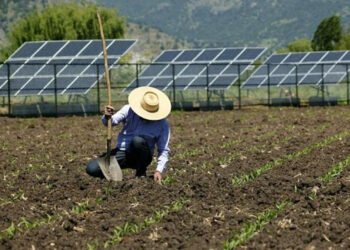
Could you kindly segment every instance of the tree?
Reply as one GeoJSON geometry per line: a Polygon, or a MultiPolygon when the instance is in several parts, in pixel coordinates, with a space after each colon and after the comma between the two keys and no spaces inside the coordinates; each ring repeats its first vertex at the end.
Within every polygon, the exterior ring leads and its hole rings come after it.
{"type": "Polygon", "coordinates": [[[304,38],[295,41],[288,44],[288,48],[290,52],[305,52],[312,51],[311,41],[308,39],[304,38]]]}
{"type": "Polygon", "coordinates": [[[342,39],[339,42],[337,46],[337,50],[350,50],[350,29],[347,29],[349,30],[342,35],[342,39]]]}
{"type": "Polygon", "coordinates": [[[293,42],[289,43],[287,48],[283,48],[279,50],[278,49],[278,53],[298,52],[305,52],[312,51],[311,43],[309,39],[303,38],[298,40],[297,40],[293,42]]]}
{"type": "Polygon", "coordinates": [[[317,51],[322,50],[334,50],[341,39],[342,37],[342,28],[340,20],[340,18],[338,15],[334,15],[329,18],[324,18],[318,26],[314,34],[312,41],[312,46],[313,50],[317,51]]]}
{"type": "Polygon", "coordinates": [[[96,15],[97,10],[98,10],[103,21],[105,37],[110,39],[123,38],[125,31],[125,23],[123,17],[119,17],[116,10],[104,8],[100,8],[95,4],[73,3],[69,3],[67,4],[51,5],[44,9],[38,9],[31,13],[27,16],[19,20],[12,26],[8,35],[9,39],[9,44],[1,49],[1,60],[5,60],[7,58],[23,43],[27,41],[50,40],[71,40],[94,39],[99,39],[100,37],[98,22],[96,15]]]}

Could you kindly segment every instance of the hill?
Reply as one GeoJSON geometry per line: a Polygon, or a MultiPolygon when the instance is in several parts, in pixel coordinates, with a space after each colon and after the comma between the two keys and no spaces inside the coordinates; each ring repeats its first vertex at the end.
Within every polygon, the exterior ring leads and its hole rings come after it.
{"type": "Polygon", "coordinates": [[[300,38],[311,38],[317,26],[323,18],[328,17],[336,13],[340,15],[345,26],[350,26],[350,9],[349,0],[276,0],[189,0],[185,1],[177,0],[120,0],[116,1],[104,0],[95,0],[99,3],[106,6],[118,8],[121,14],[127,16],[132,21],[146,24],[159,29],[178,38],[192,42],[197,46],[217,47],[226,46],[268,46],[274,48],[284,47],[290,42],[300,38]]]}
{"type": "MultiPolygon", "coordinates": [[[[134,56],[133,60],[138,60],[149,61],[165,49],[188,48],[190,44],[175,38],[155,28],[150,27],[146,25],[130,22],[126,19],[127,32],[124,37],[130,39],[138,39],[138,43],[133,48],[134,56]]],[[[32,0],[28,1],[22,0],[13,1],[8,0],[0,1],[0,46],[6,43],[7,39],[6,35],[13,23],[19,18],[30,12],[36,8],[42,8],[51,3],[66,2],[63,0],[54,1],[44,0],[32,0]]]]}

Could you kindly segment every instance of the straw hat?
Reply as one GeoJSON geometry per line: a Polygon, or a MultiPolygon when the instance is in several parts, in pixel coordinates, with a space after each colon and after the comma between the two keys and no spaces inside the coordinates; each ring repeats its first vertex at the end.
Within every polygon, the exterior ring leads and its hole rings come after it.
{"type": "Polygon", "coordinates": [[[160,120],[166,118],[169,114],[171,110],[171,103],[167,95],[161,91],[155,88],[151,87],[143,86],[145,87],[140,87],[135,89],[129,94],[128,101],[131,108],[136,114],[145,119],[150,120],[160,120]]]}

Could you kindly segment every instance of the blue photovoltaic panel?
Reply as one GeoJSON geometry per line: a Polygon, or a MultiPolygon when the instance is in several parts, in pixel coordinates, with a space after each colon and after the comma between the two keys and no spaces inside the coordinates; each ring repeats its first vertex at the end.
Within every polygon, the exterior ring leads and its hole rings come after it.
{"type": "Polygon", "coordinates": [[[350,62],[350,53],[349,52],[343,57],[342,62],[346,62],[346,63],[350,62]]]}
{"type": "Polygon", "coordinates": [[[17,58],[26,58],[32,56],[42,45],[43,47],[43,43],[25,43],[10,57],[14,59],[17,58]]]}
{"type": "Polygon", "coordinates": [[[347,75],[345,64],[341,63],[347,63],[350,58],[350,51],[325,51],[323,52],[311,52],[280,54],[275,54],[268,58],[265,63],[256,70],[247,80],[243,85],[244,88],[251,88],[271,86],[295,86],[296,84],[301,85],[319,85],[323,83],[329,85],[338,83],[347,75]]]}
{"type": "Polygon", "coordinates": [[[236,58],[242,51],[244,49],[225,49],[216,60],[217,61],[230,61],[233,59],[231,58],[236,58]]]}
{"type": "MultiPolygon", "coordinates": [[[[102,44],[100,40],[81,40],[77,41],[51,41],[29,42],[23,44],[5,63],[9,63],[10,67],[10,93],[15,96],[24,95],[35,95],[54,94],[54,74],[56,66],[56,82],[58,90],[57,94],[86,94],[97,82],[104,75],[104,62],[102,48],[102,44]]],[[[136,41],[134,40],[107,40],[106,43],[108,58],[108,64],[113,67],[122,55],[128,51],[136,41]]],[[[0,65],[0,96],[7,95],[8,91],[7,78],[7,65],[0,65]]]]}
{"type": "MultiPolygon", "coordinates": [[[[102,50],[102,43],[99,41],[93,41],[89,43],[86,48],[81,51],[79,55],[83,57],[84,56],[95,56],[99,55],[99,54],[102,50]]],[[[107,48],[110,43],[111,42],[106,41],[106,46],[107,48]]]]}
{"type": "Polygon", "coordinates": [[[201,50],[186,50],[188,51],[183,51],[175,60],[175,62],[192,62],[201,52],[201,50]]]}
{"type": "Polygon", "coordinates": [[[223,50],[221,49],[215,49],[211,50],[206,50],[201,53],[200,56],[199,56],[194,60],[197,61],[203,61],[205,62],[214,60],[217,56],[223,52],[223,50]]]}
{"type": "Polygon", "coordinates": [[[65,45],[62,49],[57,55],[57,57],[73,57],[79,53],[82,49],[83,48],[90,42],[88,41],[70,41],[69,43],[65,45]]]}
{"type": "Polygon", "coordinates": [[[262,55],[266,48],[216,48],[214,49],[199,49],[179,50],[163,51],[154,61],[154,63],[145,68],[141,73],[138,78],[133,80],[129,86],[123,91],[130,91],[139,86],[150,86],[165,90],[176,90],[199,89],[204,89],[208,87],[211,89],[225,89],[231,86],[238,78],[239,73],[244,73],[253,62],[262,55]],[[240,72],[238,69],[237,63],[241,63],[240,68],[240,72]]]}
{"type": "Polygon", "coordinates": [[[60,42],[53,42],[47,43],[43,46],[40,49],[37,53],[35,53],[34,57],[50,57],[54,56],[54,54],[64,46],[66,42],[62,41],[60,42]]]}
{"type": "Polygon", "coordinates": [[[166,52],[160,55],[155,61],[156,62],[169,62],[174,60],[174,58],[175,58],[182,52],[180,51],[166,51],[166,52]]]}

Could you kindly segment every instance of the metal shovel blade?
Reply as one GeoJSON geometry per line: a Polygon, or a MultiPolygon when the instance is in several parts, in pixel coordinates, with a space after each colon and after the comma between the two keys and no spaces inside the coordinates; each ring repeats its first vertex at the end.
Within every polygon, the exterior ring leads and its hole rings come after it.
{"type": "Polygon", "coordinates": [[[107,157],[99,157],[97,158],[99,166],[103,173],[105,177],[109,182],[109,180],[116,181],[122,181],[123,178],[122,171],[119,165],[117,160],[116,160],[115,156],[110,156],[109,164],[108,166],[108,161],[107,157]]]}

